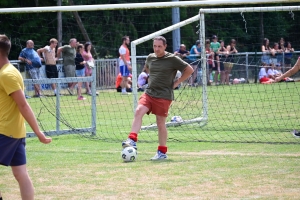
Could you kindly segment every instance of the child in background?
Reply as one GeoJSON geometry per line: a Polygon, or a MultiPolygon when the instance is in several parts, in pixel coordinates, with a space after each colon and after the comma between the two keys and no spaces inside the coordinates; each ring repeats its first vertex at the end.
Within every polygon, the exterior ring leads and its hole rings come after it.
{"type": "Polygon", "coordinates": [[[220,61],[219,63],[220,59],[219,57],[218,50],[219,50],[221,46],[219,42],[218,41],[218,37],[215,35],[213,35],[212,38],[212,42],[210,44],[210,48],[213,50],[214,54],[214,62],[218,63],[217,64],[217,71],[220,72],[220,61]]]}

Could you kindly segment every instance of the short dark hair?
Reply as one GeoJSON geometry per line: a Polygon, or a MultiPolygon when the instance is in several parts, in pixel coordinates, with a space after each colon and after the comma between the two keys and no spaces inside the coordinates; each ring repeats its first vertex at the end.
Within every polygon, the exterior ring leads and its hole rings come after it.
{"type": "Polygon", "coordinates": [[[153,42],[155,40],[159,40],[163,42],[164,45],[168,44],[167,43],[167,42],[165,38],[166,37],[160,36],[156,36],[158,37],[153,38],[153,42]]]}
{"type": "Polygon", "coordinates": [[[4,56],[4,54],[8,56],[10,52],[11,46],[11,42],[7,36],[5,35],[0,35],[0,50],[1,54],[3,54],[4,56]]]}
{"type": "Polygon", "coordinates": [[[80,52],[80,49],[83,48],[83,44],[78,44],[77,46],[77,50],[76,48],[77,52],[80,52]]]}
{"type": "Polygon", "coordinates": [[[123,36],[122,39],[122,43],[127,40],[128,37],[129,39],[129,36],[123,36]]]}
{"type": "Polygon", "coordinates": [[[200,44],[200,40],[197,40],[195,44],[196,44],[196,46],[200,44]]]}
{"type": "Polygon", "coordinates": [[[213,34],[212,39],[214,39],[218,38],[215,34],[214,36],[213,34]]]}

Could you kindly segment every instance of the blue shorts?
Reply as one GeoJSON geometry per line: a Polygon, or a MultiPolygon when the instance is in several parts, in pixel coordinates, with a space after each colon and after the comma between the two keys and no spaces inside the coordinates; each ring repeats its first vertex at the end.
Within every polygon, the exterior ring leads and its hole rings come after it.
{"type": "Polygon", "coordinates": [[[85,68],[78,70],[76,70],[76,77],[85,77],[85,68]]]}
{"type": "Polygon", "coordinates": [[[120,68],[120,72],[122,77],[125,76],[126,77],[130,75],[130,73],[127,66],[125,65],[118,67],[120,68]]]}
{"type": "Polygon", "coordinates": [[[26,159],[25,142],[25,138],[17,138],[19,139],[9,137],[4,135],[0,134],[0,163],[1,165],[10,166],[18,166],[26,164],[26,159]]]}

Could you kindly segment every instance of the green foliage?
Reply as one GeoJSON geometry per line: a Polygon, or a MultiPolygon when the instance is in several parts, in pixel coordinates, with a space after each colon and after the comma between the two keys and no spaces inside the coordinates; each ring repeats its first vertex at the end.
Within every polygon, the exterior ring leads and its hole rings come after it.
{"type": "MultiPolygon", "coordinates": [[[[96,50],[100,57],[105,57],[108,51],[111,56],[118,56],[118,49],[121,43],[121,36],[128,35],[133,40],[140,38],[172,25],[172,8],[162,8],[160,9],[145,9],[100,11],[78,12],[84,26],[96,50]]],[[[261,42],[260,38],[266,37],[270,39],[271,44],[278,41],[280,37],[284,37],[287,41],[292,41],[294,47],[299,46],[300,40],[298,43],[299,33],[296,31],[300,22],[300,16],[299,12],[266,12],[262,14],[264,29],[264,34],[261,33],[259,26],[261,22],[259,17],[260,13],[242,13],[210,14],[205,14],[206,32],[206,37],[216,34],[228,44],[233,36],[237,41],[237,48],[241,51],[260,51],[261,42]]],[[[10,57],[12,59],[16,59],[21,49],[25,46],[25,42],[29,39],[33,39],[37,48],[46,45],[51,37],[57,37],[57,13],[27,13],[25,14],[0,14],[0,23],[3,33],[7,34],[13,41],[13,45],[10,57]]],[[[69,39],[73,37],[77,38],[80,42],[84,43],[85,41],[72,12],[62,12],[63,30],[63,44],[68,43],[69,39]]],[[[57,6],[57,1],[49,0],[39,1],[26,0],[22,1],[12,0],[4,0],[0,2],[0,7],[21,7],[44,6],[57,6]],[[34,5],[37,1],[39,5],[34,5]]],[[[181,42],[186,44],[188,49],[192,46],[199,37],[198,31],[199,27],[199,22],[195,22],[181,28],[181,42]]],[[[119,4],[129,3],[128,0],[73,0],[75,5],[110,4],[119,4]]],[[[180,19],[184,20],[196,15],[200,12],[198,7],[182,7],[180,10],[180,19]]],[[[137,46],[137,55],[146,55],[152,51],[151,42],[146,42],[137,46]]],[[[172,51],[172,33],[168,33],[164,35],[168,41],[168,51],[172,51]]],[[[153,0],[133,0],[130,3],[157,2],[153,0]]],[[[69,0],[63,0],[61,5],[69,5],[69,0]]],[[[267,6],[273,6],[277,4],[267,6]]]]}

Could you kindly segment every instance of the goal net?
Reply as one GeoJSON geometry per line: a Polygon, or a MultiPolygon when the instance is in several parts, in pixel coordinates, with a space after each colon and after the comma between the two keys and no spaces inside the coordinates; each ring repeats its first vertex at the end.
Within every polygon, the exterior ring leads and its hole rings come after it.
{"type": "MultiPolygon", "coordinates": [[[[262,55],[261,48],[263,38],[268,38],[271,46],[282,37],[291,43],[295,51],[290,56],[283,51],[280,66],[282,72],[287,70],[298,60],[299,39],[298,25],[300,20],[299,6],[281,6],[277,7],[264,7],[201,9],[194,7],[180,7],[180,22],[172,25],[172,8],[151,9],[147,8],[128,10],[124,9],[99,11],[78,11],[82,24],[92,43],[94,50],[93,55],[96,61],[96,65],[92,77],[78,78],[64,78],[62,65],[58,63],[58,69],[62,76],[58,79],[47,79],[45,75],[39,80],[33,80],[26,76],[26,70],[21,62],[14,62],[25,78],[26,89],[25,94],[33,97],[28,100],[38,119],[40,125],[47,135],[56,135],[74,133],[85,137],[108,141],[120,141],[126,138],[130,130],[135,108],[139,97],[143,93],[137,91],[137,85],[138,77],[142,71],[147,55],[153,51],[151,39],[158,35],[166,37],[168,45],[167,51],[173,52],[183,43],[189,52],[197,40],[201,41],[202,56],[190,56],[186,60],[195,67],[194,76],[182,83],[178,89],[174,90],[175,98],[170,108],[167,124],[170,141],[256,142],[281,143],[300,143],[291,133],[292,129],[299,129],[299,83],[299,73],[291,78],[296,82],[286,82],[270,84],[260,84],[258,75],[262,65],[261,60],[262,55]],[[231,39],[235,39],[237,52],[231,60],[224,63],[232,66],[229,76],[230,85],[221,85],[221,77],[216,75],[216,70],[209,74],[205,64],[210,61],[204,51],[205,39],[211,39],[212,35],[217,35],[219,40],[223,40],[226,47],[231,39]],[[116,89],[116,80],[119,72],[118,61],[118,50],[121,44],[121,38],[125,35],[129,35],[132,42],[130,49],[133,69],[132,74],[132,91],[130,95],[121,95],[116,89]],[[86,100],[82,101],[77,100],[76,88],[72,96],[66,89],[69,82],[87,82],[93,85],[92,96],[84,94],[86,100]],[[34,98],[33,84],[40,84],[44,98],[34,98]],[[54,96],[50,84],[56,83],[62,96],[54,96]],[[180,41],[174,42],[172,31],[180,29],[180,41]]],[[[32,39],[35,44],[35,50],[48,44],[49,39],[55,37],[57,27],[56,20],[56,13],[50,12],[36,13],[0,14],[1,20],[12,22],[3,26],[13,45],[10,56],[10,60],[16,60],[27,40],[32,39]]],[[[72,12],[67,12],[63,14],[62,39],[62,45],[67,44],[70,38],[75,38],[83,44],[87,41],[72,12]]],[[[140,141],[148,142],[157,141],[156,119],[154,115],[150,115],[143,118],[143,126],[139,136],[140,141]]],[[[28,136],[32,136],[32,130],[28,127],[28,136]]],[[[82,92],[87,92],[83,87],[82,92]]]]}

